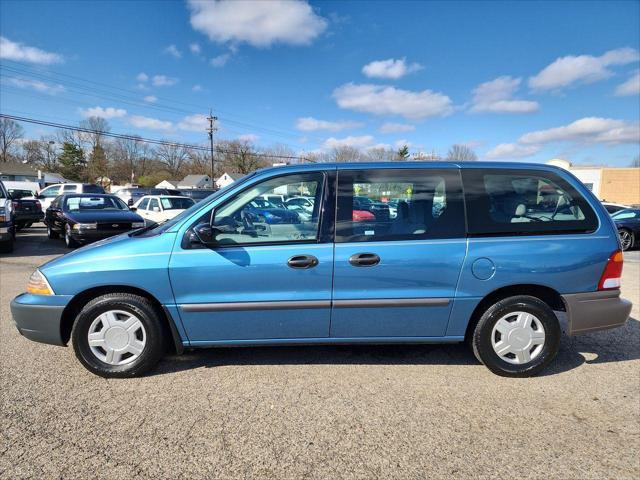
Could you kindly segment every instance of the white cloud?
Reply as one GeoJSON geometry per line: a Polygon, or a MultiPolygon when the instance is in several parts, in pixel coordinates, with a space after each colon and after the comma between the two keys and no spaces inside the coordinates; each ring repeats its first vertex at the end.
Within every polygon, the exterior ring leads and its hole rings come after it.
{"type": "Polygon", "coordinates": [[[166,53],[172,56],[177,59],[181,58],[182,56],[182,52],[173,44],[170,45],[164,49],[164,53],[166,53]]]}
{"type": "Polygon", "coordinates": [[[146,73],[142,72],[136,76],[136,80],[140,82],[146,82],[149,80],[149,76],[146,73]]]}
{"type": "Polygon", "coordinates": [[[521,145],[514,143],[502,143],[490,150],[485,154],[485,158],[492,159],[515,158],[522,158],[532,156],[541,150],[541,147],[536,145],[521,145]]]}
{"type": "Polygon", "coordinates": [[[210,64],[215,67],[223,67],[228,61],[231,57],[231,53],[225,53],[212,58],[210,61],[210,64]]]}
{"type": "Polygon", "coordinates": [[[173,125],[170,121],[164,121],[157,119],[138,115],[134,115],[127,118],[129,123],[134,126],[140,128],[155,130],[168,130],[172,129],[173,125]]]}
{"type": "Polygon", "coordinates": [[[200,114],[196,114],[184,117],[178,124],[178,128],[182,130],[200,132],[205,132],[207,127],[208,127],[208,123],[206,115],[200,114]]]}
{"type": "Polygon", "coordinates": [[[203,91],[203,87],[201,85],[197,84],[195,84],[194,86],[193,84],[192,91],[195,92],[199,92],[203,91]]]}
{"type": "Polygon", "coordinates": [[[109,107],[105,108],[98,106],[90,108],[84,109],[80,109],[80,114],[85,118],[94,116],[95,117],[101,117],[105,119],[121,118],[127,115],[127,111],[124,109],[109,107]]]}
{"type": "Polygon", "coordinates": [[[530,113],[538,110],[539,106],[538,102],[513,99],[512,96],[518,88],[521,82],[521,78],[513,78],[509,76],[502,76],[492,80],[481,84],[473,90],[473,96],[472,105],[469,111],[473,113],[530,113]]]}
{"type": "Polygon", "coordinates": [[[429,90],[417,91],[404,90],[389,86],[369,84],[359,84],[349,83],[334,89],[333,96],[338,105],[342,108],[382,115],[399,115],[409,119],[421,119],[433,116],[444,116],[453,112],[452,102],[449,97],[441,93],[429,90]]]}
{"type": "Polygon", "coordinates": [[[254,134],[244,134],[238,136],[238,140],[251,143],[256,142],[259,138],[259,136],[254,134]]]}
{"type": "Polygon", "coordinates": [[[256,47],[267,47],[277,43],[296,45],[308,45],[326,29],[328,22],[323,18],[317,15],[306,1],[273,0],[269,1],[253,0],[217,0],[211,1],[189,0],[188,3],[191,14],[190,21],[194,29],[207,35],[211,41],[246,43],[256,47]]]}
{"type": "Polygon", "coordinates": [[[64,85],[56,84],[52,84],[36,80],[12,77],[8,78],[3,78],[3,83],[24,89],[31,89],[43,93],[54,95],[65,91],[64,85]]]}
{"type": "Polygon", "coordinates": [[[639,60],[640,56],[637,50],[630,48],[622,48],[611,50],[598,57],[590,55],[571,56],[560,57],[537,74],[529,79],[528,84],[532,89],[541,90],[548,90],[557,89],[568,86],[574,83],[592,83],[609,77],[613,74],[607,67],[628,64],[639,60]]]}
{"type": "Polygon", "coordinates": [[[363,67],[362,70],[363,74],[369,77],[388,79],[398,79],[406,75],[423,69],[424,67],[417,63],[406,64],[406,58],[400,59],[392,59],[373,61],[363,67]]]}
{"type": "Polygon", "coordinates": [[[45,51],[35,47],[31,47],[18,42],[14,42],[3,36],[0,36],[0,58],[10,60],[46,65],[63,62],[63,56],[59,54],[45,51]]]}
{"type": "Polygon", "coordinates": [[[197,43],[194,42],[189,45],[189,48],[192,53],[197,55],[201,53],[201,46],[197,43]]]}
{"type": "Polygon", "coordinates": [[[382,125],[378,130],[378,132],[383,134],[404,132],[413,131],[415,130],[415,126],[410,124],[399,123],[387,122],[382,125]]]}
{"type": "Polygon", "coordinates": [[[336,132],[342,130],[354,128],[357,128],[363,125],[361,122],[351,121],[338,121],[334,122],[316,119],[312,117],[303,117],[297,119],[296,126],[297,129],[303,131],[314,131],[323,130],[336,132]]]}
{"type": "Polygon", "coordinates": [[[553,142],[574,141],[578,142],[593,143],[618,144],[625,143],[636,143],[640,142],[640,124],[632,124],[622,120],[594,117],[586,117],[575,121],[565,126],[531,132],[520,137],[518,141],[521,144],[543,144],[553,142]]]}
{"type": "Polygon", "coordinates": [[[627,96],[636,95],[640,94],[640,70],[636,70],[628,80],[621,84],[616,87],[615,94],[617,96],[627,96]]]}
{"type": "Polygon", "coordinates": [[[143,98],[144,101],[148,103],[154,103],[158,100],[156,96],[152,95],[148,95],[143,98]]]}
{"type": "Polygon", "coordinates": [[[363,136],[350,136],[340,139],[333,137],[328,138],[323,144],[323,149],[329,149],[343,147],[347,146],[359,149],[363,149],[371,147],[375,145],[375,140],[373,136],[369,135],[365,135],[363,136]]]}
{"type": "Polygon", "coordinates": [[[411,142],[406,139],[401,139],[394,142],[395,148],[397,148],[398,149],[404,147],[402,146],[407,146],[408,148],[412,147],[412,142],[411,142]]]}
{"type": "Polygon", "coordinates": [[[169,77],[164,75],[155,75],[152,79],[152,84],[155,86],[170,86],[175,85],[178,81],[178,79],[169,77]]]}

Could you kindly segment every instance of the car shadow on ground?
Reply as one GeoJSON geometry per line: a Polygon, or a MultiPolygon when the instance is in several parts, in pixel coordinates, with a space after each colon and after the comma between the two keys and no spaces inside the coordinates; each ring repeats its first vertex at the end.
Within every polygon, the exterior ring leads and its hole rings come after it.
{"type": "MultiPolygon", "coordinates": [[[[403,345],[342,345],[336,346],[320,345],[264,347],[237,347],[190,350],[181,355],[173,355],[166,357],[150,375],[161,375],[199,368],[210,368],[224,366],[259,365],[464,365],[479,365],[470,349],[464,344],[438,344],[418,345],[407,344],[403,345]]],[[[540,376],[559,374],[576,368],[584,364],[597,364],[635,360],[640,358],[640,322],[631,317],[625,327],[573,337],[563,336],[559,353],[556,359],[540,376]]]]}
{"type": "Polygon", "coordinates": [[[36,224],[34,226],[20,230],[16,235],[14,243],[14,251],[10,254],[4,254],[3,257],[20,257],[24,256],[33,257],[60,255],[68,253],[73,250],[66,247],[62,239],[46,239],[46,227],[42,224],[36,224]]]}

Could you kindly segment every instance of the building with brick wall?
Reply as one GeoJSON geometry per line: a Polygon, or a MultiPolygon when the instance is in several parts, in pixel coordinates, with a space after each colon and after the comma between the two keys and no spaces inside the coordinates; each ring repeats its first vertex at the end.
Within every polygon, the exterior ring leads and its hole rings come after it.
{"type": "Polygon", "coordinates": [[[560,159],[554,159],[547,162],[549,164],[561,167],[569,171],[573,174],[589,188],[601,201],[630,205],[640,205],[640,168],[624,168],[600,166],[573,166],[570,162],[560,159]]]}

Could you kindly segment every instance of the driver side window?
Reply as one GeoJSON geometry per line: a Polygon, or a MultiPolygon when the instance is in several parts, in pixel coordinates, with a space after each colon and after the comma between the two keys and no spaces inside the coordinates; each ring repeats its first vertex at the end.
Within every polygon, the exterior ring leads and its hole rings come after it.
{"type": "Polygon", "coordinates": [[[229,245],[263,243],[313,242],[318,240],[324,180],[323,172],[312,172],[314,173],[288,175],[267,180],[241,192],[229,202],[216,209],[214,213],[213,224],[217,229],[216,242],[221,245],[229,245]],[[286,197],[304,195],[313,199],[314,207],[311,211],[303,211],[283,202],[277,204],[272,201],[271,194],[286,197]]]}

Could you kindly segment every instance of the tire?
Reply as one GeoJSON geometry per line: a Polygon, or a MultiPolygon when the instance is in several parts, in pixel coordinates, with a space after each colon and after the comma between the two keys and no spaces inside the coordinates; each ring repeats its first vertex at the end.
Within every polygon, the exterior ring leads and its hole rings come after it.
{"type": "Polygon", "coordinates": [[[546,303],[535,297],[521,295],[506,298],[489,307],[481,317],[473,332],[471,340],[472,348],[476,358],[497,375],[509,377],[528,377],[533,376],[544,370],[557,354],[560,345],[561,329],[557,318],[553,311],[546,303]],[[524,327],[529,319],[529,327],[524,327]],[[499,351],[507,353],[498,354],[499,351]]]}
{"type": "Polygon", "coordinates": [[[50,239],[58,239],[59,237],[59,233],[55,231],[49,226],[47,224],[47,237],[50,239]]]}
{"type": "Polygon", "coordinates": [[[65,226],[64,238],[67,248],[75,248],[79,246],[81,245],[75,240],[71,237],[71,227],[68,223],[65,226]]]}
{"type": "Polygon", "coordinates": [[[27,228],[31,227],[33,224],[33,222],[27,222],[25,226],[27,228]]]}
{"type": "Polygon", "coordinates": [[[618,231],[621,243],[621,247],[623,251],[627,251],[634,247],[635,242],[634,233],[625,228],[620,228],[618,231]]]}
{"type": "Polygon", "coordinates": [[[85,368],[96,375],[108,378],[126,378],[140,376],[152,369],[162,357],[166,349],[166,339],[159,315],[151,301],[144,297],[125,293],[112,293],[100,296],[87,303],[78,315],[73,326],[71,337],[76,357],[85,368]],[[96,327],[101,330],[95,335],[102,335],[104,347],[95,345],[101,339],[93,340],[94,346],[90,345],[89,334],[96,331],[96,327]],[[138,321],[140,328],[133,325],[127,330],[125,327],[132,317],[138,321]],[[127,349],[134,347],[141,353],[134,355],[127,349]],[[110,326],[105,326],[99,318],[107,318],[110,326]],[[123,346],[123,338],[127,338],[127,345],[123,346]],[[109,362],[109,353],[112,349],[115,353],[111,355],[109,362]],[[117,353],[118,348],[125,353],[117,353]],[[135,333],[130,329],[136,328],[135,333]]]}
{"type": "Polygon", "coordinates": [[[15,225],[16,232],[18,232],[25,228],[26,224],[23,222],[17,222],[15,225]]]}

